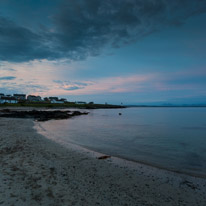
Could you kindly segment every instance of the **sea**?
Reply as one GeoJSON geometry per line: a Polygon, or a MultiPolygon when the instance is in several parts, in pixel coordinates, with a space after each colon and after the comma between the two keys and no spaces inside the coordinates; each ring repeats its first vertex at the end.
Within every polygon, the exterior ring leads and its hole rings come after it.
{"type": "Polygon", "coordinates": [[[43,134],[48,138],[52,139],[58,143],[66,145],[70,144],[77,145],[90,150],[117,157],[131,161],[145,164],[160,168],[182,173],[190,174],[197,176],[206,177],[206,108],[200,107],[133,107],[135,108],[115,109],[104,109],[82,110],[80,111],[89,111],[88,115],[77,116],[66,120],[52,120],[39,123],[39,132],[44,131],[43,134]]]}

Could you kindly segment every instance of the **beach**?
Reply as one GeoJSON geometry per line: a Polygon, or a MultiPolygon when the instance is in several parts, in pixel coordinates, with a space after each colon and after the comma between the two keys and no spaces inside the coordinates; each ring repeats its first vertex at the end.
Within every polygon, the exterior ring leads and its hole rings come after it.
{"type": "Polygon", "coordinates": [[[91,152],[84,150],[80,151],[73,148],[65,147],[52,141],[37,133],[35,129],[33,120],[25,119],[1,118],[0,123],[0,205],[28,206],[39,205],[64,206],[75,205],[95,205],[110,206],[108,205],[123,206],[179,206],[206,206],[206,179],[200,178],[163,170],[142,164],[133,163],[113,157],[104,159],[99,159],[99,154],[91,155],[91,152]]]}

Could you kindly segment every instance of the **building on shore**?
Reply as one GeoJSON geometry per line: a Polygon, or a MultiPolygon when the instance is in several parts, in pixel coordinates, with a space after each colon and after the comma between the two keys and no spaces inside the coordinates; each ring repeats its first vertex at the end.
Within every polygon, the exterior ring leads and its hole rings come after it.
{"type": "Polygon", "coordinates": [[[58,100],[65,102],[63,103],[67,102],[67,99],[66,98],[62,98],[58,100]]]}
{"type": "Polygon", "coordinates": [[[0,102],[1,104],[6,103],[13,103],[11,104],[15,103],[18,103],[18,100],[14,97],[3,96],[0,98],[0,102]]]}
{"type": "Polygon", "coordinates": [[[50,102],[51,100],[55,100],[58,101],[58,97],[49,97],[50,102]]]}
{"type": "Polygon", "coordinates": [[[17,100],[21,101],[25,101],[26,99],[26,94],[13,94],[13,98],[14,96],[17,100]]]}
{"type": "Polygon", "coordinates": [[[46,97],[42,99],[46,102],[50,102],[50,99],[47,97],[46,97]]]}
{"type": "Polygon", "coordinates": [[[64,103],[64,101],[59,100],[55,100],[53,99],[49,101],[52,103],[64,103]]]}
{"type": "Polygon", "coordinates": [[[42,101],[41,97],[39,96],[32,95],[28,95],[27,98],[28,101],[31,102],[38,102],[42,101]]]}
{"type": "Polygon", "coordinates": [[[49,97],[50,102],[53,103],[65,103],[67,100],[63,98],[59,99],[58,97],[49,97]]]}
{"type": "Polygon", "coordinates": [[[13,94],[13,97],[12,95],[0,93],[0,104],[7,103],[17,103],[30,102],[28,103],[35,102],[43,102],[43,101],[48,103],[52,103],[63,104],[69,101],[66,100],[68,99],[63,98],[53,97],[46,97],[42,99],[40,96],[30,95],[27,96],[26,94],[13,94]]]}

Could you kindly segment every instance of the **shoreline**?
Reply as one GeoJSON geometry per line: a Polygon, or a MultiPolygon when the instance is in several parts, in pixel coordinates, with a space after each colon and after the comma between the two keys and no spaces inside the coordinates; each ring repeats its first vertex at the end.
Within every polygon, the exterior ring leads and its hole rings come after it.
{"type": "Polygon", "coordinates": [[[37,132],[39,134],[52,141],[65,147],[65,148],[72,149],[79,152],[83,154],[85,154],[93,158],[98,158],[102,156],[110,156],[111,161],[117,164],[126,165],[133,168],[137,167],[142,166],[154,168],[158,170],[162,170],[168,172],[176,173],[176,174],[189,176],[206,180],[206,174],[200,174],[189,172],[170,169],[159,165],[131,159],[119,156],[116,156],[105,153],[102,153],[91,148],[84,146],[79,145],[71,142],[66,143],[63,141],[57,141],[49,137],[48,133],[44,133],[44,129],[39,122],[35,122],[34,128],[37,132]]]}
{"type": "MultiPolygon", "coordinates": [[[[127,158],[119,156],[116,155],[116,156],[104,153],[101,153],[92,149],[82,146],[78,145],[76,146],[81,148],[77,149],[81,152],[83,150],[84,152],[84,150],[88,151],[88,153],[94,154],[93,157],[93,158],[97,158],[101,156],[110,156],[114,162],[127,165],[130,167],[134,167],[135,169],[135,165],[140,165],[140,166],[153,168],[158,170],[162,170],[168,172],[174,173],[178,175],[178,174],[181,175],[189,176],[197,178],[204,179],[206,180],[206,174],[200,174],[189,172],[183,171],[167,168],[166,167],[155,164],[145,162],[127,158]],[[122,163],[120,163],[121,161],[122,163]]],[[[71,142],[70,144],[72,144],[71,142]]],[[[58,145],[58,142],[57,143],[58,145]]]]}
{"type": "Polygon", "coordinates": [[[199,178],[178,174],[139,164],[139,167],[134,168],[116,164],[113,157],[104,160],[100,160],[96,158],[89,157],[86,150],[84,154],[56,143],[37,133],[34,129],[34,124],[33,120],[0,118],[0,180],[2,183],[0,187],[0,205],[13,205],[17,206],[36,205],[62,205],[117,205],[158,206],[162,205],[167,206],[172,206],[183,205],[192,206],[196,205],[201,206],[205,206],[206,198],[206,180],[199,178]]]}

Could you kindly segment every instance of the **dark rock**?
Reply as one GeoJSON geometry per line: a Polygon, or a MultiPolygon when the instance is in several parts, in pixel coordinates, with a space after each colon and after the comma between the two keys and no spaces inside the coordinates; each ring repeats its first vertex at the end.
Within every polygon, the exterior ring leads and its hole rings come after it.
{"type": "Polygon", "coordinates": [[[5,110],[0,110],[0,117],[17,118],[31,118],[36,120],[37,121],[47,121],[53,119],[57,119],[55,120],[62,119],[67,119],[73,117],[73,116],[86,115],[88,114],[88,112],[84,112],[74,111],[73,112],[69,111],[53,110],[55,111],[40,111],[36,110],[28,111],[15,111],[4,109],[5,110]]]}

